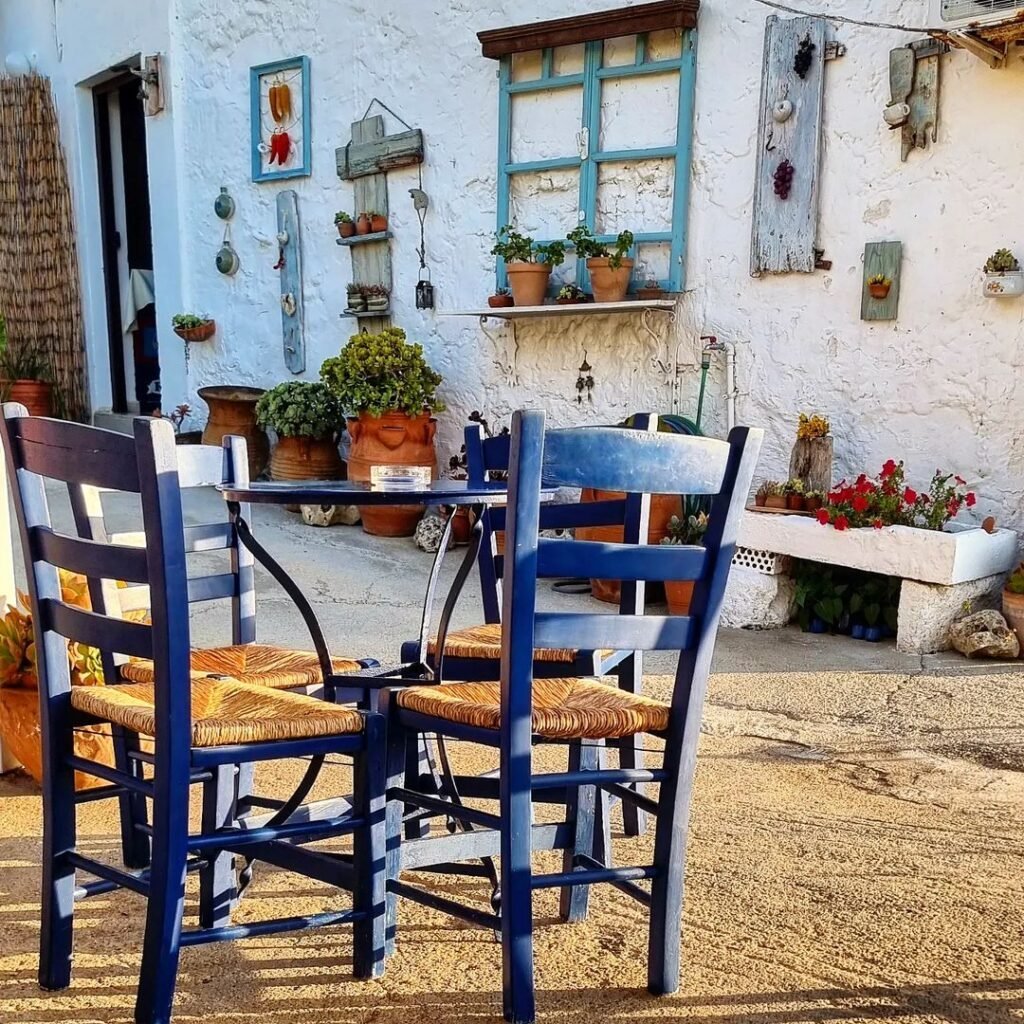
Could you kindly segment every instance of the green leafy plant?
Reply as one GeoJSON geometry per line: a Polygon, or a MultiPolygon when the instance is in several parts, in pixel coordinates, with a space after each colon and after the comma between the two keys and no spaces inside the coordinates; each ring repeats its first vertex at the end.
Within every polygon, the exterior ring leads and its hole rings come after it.
{"type": "Polygon", "coordinates": [[[337,211],[334,216],[334,224],[352,223],[353,219],[351,215],[344,211],[337,211]]]}
{"type": "Polygon", "coordinates": [[[784,493],[787,495],[804,495],[805,491],[804,484],[802,480],[798,478],[788,480],[784,485],[784,493]]]}
{"type": "Polygon", "coordinates": [[[989,257],[985,264],[984,269],[986,273],[1002,273],[1020,271],[1020,265],[1012,251],[1006,248],[999,248],[993,255],[989,257]]]}
{"type": "Polygon", "coordinates": [[[339,355],[325,360],[320,369],[321,379],[338,399],[344,411],[355,413],[366,412],[373,416],[380,416],[389,411],[399,411],[416,416],[426,410],[442,411],[444,406],[437,396],[436,390],[444,378],[431,369],[424,357],[421,344],[407,342],[405,331],[397,327],[387,327],[379,333],[360,333],[352,336],[339,355]]]}
{"type": "Polygon", "coordinates": [[[512,225],[504,225],[496,235],[491,254],[498,256],[506,262],[544,262],[556,267],[564,262],[566,245],[560,240],[536,245],[534,238],[518,233],[512,225]]]}
{"type": "Polygon", "coordinates": [[[812,618],[819,618],[834,631],[847,629],[852,622],[870,626],[884,624],[894,631],[897,627],[901,579],[808,561],[797,561],[793,566],[795,617],[803,630],[809,630],[812,618]]]}
{"type": "Polygon", "coordinates": [[[758,498],[775,497],[783,497],[786,493],[786,484],[784,483],[772,480],[765,480],[758,489],[757,494],[758,498]]]}
{"type": "Polygon", "coordinates": [[[0,316],[0,378],[6,381],[31,380],[53,382],[54,375],[51,361],[47,353],[36,348],[11,348],[4,317],[0,316]]]}
{"type": "Polygon", "coordinates": [[[260,397],[256,405],[256,414],[259,424],[264,427],[270,427],[281,437],[307,437],[317,439],[329,439],[339,434],[344,424],[344,411],[338,399],[324,383],[301,381],[288,381],[277,385],[260,397]]]}
{"type": "Polygon", "coordinates": [[[1024,594],[1024,563],[1022,563],[1011,574],[1004,588],[1011,593],[1016,594],[1024,594]]]}
{"type": "Polygon", "coordinates": [[[667,536],[660,541],[661,545],[698,545],[702,543],[709,524],[709,518],[706,512],[701,511],[695,514],[691,514],[681,517],[674,515],[669,519],[667,526],[667,536]]]}
{"type": "Polygon", "coordinates": [[[183,313],[172,316],[172,325],[177,328],[188,329],[199,327],[208,322],[210,318],[205,316],[187,313],[183,313]]]}
{"type": "Polygon", "coordinates": [[[627,230],[621,232],[610,249],[609,244],[598,240],[586,224],[581,224],[567,234],[567,240],[574,248],[578,257],[583,259],[598,258],[608,258],[610,267],[617,270],[635,242],[633,233],[627,230]]]}
{"type": "Polygon", "coordinates": [[[585,299],[585,294],[582,289],[573,284],[567,284],[562,286],[557,294],[557,299],[570,300],[576,303],[585,299]]]}

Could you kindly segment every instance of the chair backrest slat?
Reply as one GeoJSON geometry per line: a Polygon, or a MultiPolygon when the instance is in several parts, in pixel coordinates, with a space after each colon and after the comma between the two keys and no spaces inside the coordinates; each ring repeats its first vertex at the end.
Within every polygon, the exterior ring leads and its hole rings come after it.
{"type": "Polygon", "coordinates": [[[643,651],[654,650],[686,650],[693,646],[697,633],[697,623],[689,616],[665,616],[591,613],[537,612],[534,617],[534,647],[546,649],[571,649],[576,648],[643,651]]]}
{"type": "Polygon", "coordinates": [[[148,659],[153,657],[152,629],[148,625],[99,614],[69,605],[53,599],[43,599],[40,603],[40,629],[51,630],[68,640],[129,656],[148,659]]]}
{"type": "Polygon", "coordinates": [[[658,581],[697,580],[701,576],[707,563],[706,551],[703,547],[674,545],[644,546],[594,541],[572,541],[541,538],[538,544],[538,578],[579,577],[595,577],[604,579],[658,581]]]}
{"type": "Polygon", "coordinates": [[[129,583],[145,583],[149,578],[145,548],[109,544],[57,534],[50,528],[37,526],[31,528],[32,539],[41,557],[54,566],[89,577],[116,578],[129,583]]]}
{"type": "MultiPolygon", "coordinates": [[[[622,527],[626,517],[627,503],[625,499],[604,499],[595,501],[566,503],[546,502],[542,507],[540,515],[541,529],[573,529],[581,527],[606,526],[615,526],[622,527]]],[[[504,529],[507,513],[503,506],[489,510],[490,528],[495,531],[504,529]]]]}
{"type": "Polygon", "coordinates": [[[192,604],[215,600],[221,600],[235,597],[237,590],[237,579],[234,574],[228,573],[190,578],[188,582],[188,601],[192,604]]]}

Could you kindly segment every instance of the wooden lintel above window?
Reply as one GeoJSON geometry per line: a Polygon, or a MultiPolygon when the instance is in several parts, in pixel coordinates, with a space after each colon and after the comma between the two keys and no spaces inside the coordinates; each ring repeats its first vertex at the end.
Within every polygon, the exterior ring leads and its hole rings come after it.
{"type": "Polygon", "coordinates": [[[510,54],[674,28],[695,28],[697,23],[699,0],[661,0],[657,2],[535,23],[483,31],[478,34],[484,57],[497,59],[510,54]]]}

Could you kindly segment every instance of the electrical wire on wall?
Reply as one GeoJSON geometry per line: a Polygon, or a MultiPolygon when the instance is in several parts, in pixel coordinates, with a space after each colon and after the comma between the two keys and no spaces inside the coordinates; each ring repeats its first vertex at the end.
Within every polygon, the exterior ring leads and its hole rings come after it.
{"type": "Polygon", "coordinates": [[[854,18],[829,12],[809,11],[771,0],[755,0],[753,2],[781,11],[799,16],[820,18],[824,20],[864,27],[912,33],[935,34],[944,34],[950,31],[948,27],[944,28],[912,26],[854,18]]]}

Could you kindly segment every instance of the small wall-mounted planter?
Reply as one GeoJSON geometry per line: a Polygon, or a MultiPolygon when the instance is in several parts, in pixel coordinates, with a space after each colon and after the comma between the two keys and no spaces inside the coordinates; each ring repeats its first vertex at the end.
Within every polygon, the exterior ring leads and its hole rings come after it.
{"type": "Polygon", "coordinates": [[[891,289],[891,282],[877,282],[873,283],[869,283],[868,288],[869,293],[872,298],[878,300],[883,300],[887,298],[891,289]]]}
{"type": "Polygon", "coordinates": [[[986,273],[983,285],[983,294],[989,298],[1009,298],[1024,295],[1024,271],[1008,271],[1000,273],[986,273]]]}
{"type": "Polygon", "coordinates": [[[174,332],[181,338],[187,342],[201,342],[206,341],[212,338],[216,331],[216,321],[209,319],[194,327],[174,327],[174,332]]]}

